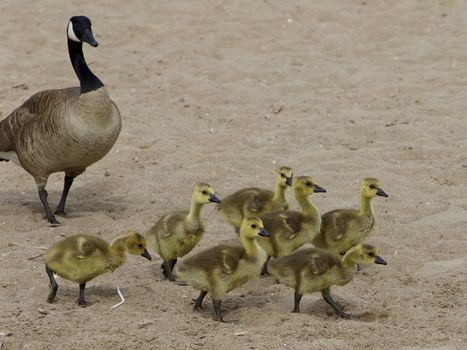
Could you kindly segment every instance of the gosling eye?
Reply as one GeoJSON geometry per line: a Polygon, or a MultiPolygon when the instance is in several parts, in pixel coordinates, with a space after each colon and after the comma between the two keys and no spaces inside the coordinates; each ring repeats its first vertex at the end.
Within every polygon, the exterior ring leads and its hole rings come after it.
{"type": "Polygon", "coordinates": [[[282,173],[280,174],[282,178],[285,178],[286,177],[285,174],[282,173]]]}
{"type": "Polygon", "coordinates": [[[372,184],[370,184],[369,187],[371,189],[376,189],[376,185],[372,184]]]}
{"type": "Polygon", "coordinates": [[[257,226],[256,224],[252,224],[251,227],[252,228],[254,229],[258,227],[257,226]]]}
{"type": "Polygon", "coordinates": [[[311,182],[307,181],[305,184],[307,184],[305,185],[310,187],[312,185],[311,182]]]}
{"type": "Polygon", "coordinates": [[[374,252],[370,252],[367,254],[371,257],[374,257],[375,255],[375,253],[374,252]]]}
{"type": "Polygon", "coordinates": [[[143,248],[143,244],[141,243],[139,243],[138,246],[138,248],[143,248]]]}
{"type": "Polygon", "coordinates": [[[203,190],[202,193],[203,195],[207,195],[209,193],[205,190],[203,190]]]}

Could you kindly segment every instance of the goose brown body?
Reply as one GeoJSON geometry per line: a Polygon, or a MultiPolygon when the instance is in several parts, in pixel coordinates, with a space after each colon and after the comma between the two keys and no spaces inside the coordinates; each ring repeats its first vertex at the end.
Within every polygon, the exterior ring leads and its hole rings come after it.
{"type": "Polygon", "coordinates": [[[268,212],[288,209],[288,204],[285,197],[285,192],[292,182],[293,170],[288,167],[281,167],[278,173],[275,190],[274,192],[266,189],[253,187],[240,190],[224,198],[223,201],[217,208],[226,222],[232,225],[238,233],[243,218],[253,215],[258,216],[268,212]]]}
{"type": "Polygon", "coordinates": [[[382,190],[379,180],[372,178],[367,178],[362,180],[360,187],[360,209],[337,209],[324,214],[321,219],[321,226],[320,233],[313,239],[313,246],[320,247],[329,250],[337,254],[345,254],[348,250],[361,242],[372,232],[375,221],[371,200],[376,196],[381,196],[385,197],[389,196],[382,190]]]}
{"type": "Polygon", "coordinates": [[[34,177],[37,185],[45,185],[50,174],[63,171],[67,174],[76,176],[81,173],[89,166],[104,157],[110,150],[116,141],[121,129],[121,120],[119,111],[108,95],[105,87],[85,94],[80,94],[80,87],[43,91],[35,94],[14,111],[5,119],[0,122],[0,158],[15,154],[21,166],[34,177]]]}

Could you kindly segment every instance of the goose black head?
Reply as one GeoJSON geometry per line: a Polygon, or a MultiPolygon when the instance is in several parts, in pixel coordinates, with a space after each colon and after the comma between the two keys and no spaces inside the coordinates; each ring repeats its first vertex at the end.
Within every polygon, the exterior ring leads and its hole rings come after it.
{"type": "Polygon", "coordinates": [[[91,22],[88,17],[84,16],[72,16],[68,24],[67,31],[67,36],[69,40],[76,42],[81,42],[81,43],[85,42],[94,47],[98,47],[98,43],[94,38],[91,27],[91,22]]]}

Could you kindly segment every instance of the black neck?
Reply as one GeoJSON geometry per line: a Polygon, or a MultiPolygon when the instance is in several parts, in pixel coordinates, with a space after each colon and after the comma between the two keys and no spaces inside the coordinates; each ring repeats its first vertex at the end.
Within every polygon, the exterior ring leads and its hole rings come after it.
{"type": "Polygon", "coordinates": [[[104,85],[92,72],[89,68],[84,58],[82,47],[82,43],[73,41],[68,38],[68,47],[70,59],[75,72],[77,76],[80,81],[80,85],[81,93],[86,93],[97,89],[104,86],[104,85]]]}

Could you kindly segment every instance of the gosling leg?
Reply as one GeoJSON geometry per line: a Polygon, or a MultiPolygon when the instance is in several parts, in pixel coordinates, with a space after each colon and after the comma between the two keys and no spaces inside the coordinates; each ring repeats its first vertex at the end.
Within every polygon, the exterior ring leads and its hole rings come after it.
{"type": "Polygon", "coordinates": [[[203,309],[202,304],[203,301],[208,292],[206,291],[201,291],[197,299],[192,300],[195,302],[193,310],[199,311],[203,309]]]}
{"type": "Polygon", "coordinates": [[[80,292],[79,290],[79,295],[78,304],[81,306],[85,307],[86,305],[86,303],[84,295],[86,283],[85,282],[80,284],[79,283],[80,292]]]}
{"type": "Polygon", "coordinates": [[[38,189],[39,197],[42,203],[47,219],[51,225],[60,225],[60,222],[56,220],[56,219],[54,215],[51,210],[47,200],[48,194],[45,188],[45,185],[38,185],[38,189]]]}
{"type": "Polygon", "coordinates": [[[174,276],[173,275],[173,269],[177,261],[177,258],[173,259],[171,259],[166,262],[167,276],[167,277],[169,281],[174,282],[175,280],[174,276]]]}
{"type": "Polygon", "coordinates": [[[213,298],[213,300],[212,298],[214,308],[216,315],[216,316],[215,320],[221,322],[225,322],[222,316],[220,308],[221,304],[221,300],[217,300],[213,298]]]}
{"type": "Polygon", "coordinates": [[[47,264],[46,266],[46,271],[50,281],[50,289],[51,289],[49,294],[47,300],[48,303],[52,303],[56,296],[58,288],[58,285],[54,277],[54,273],[47,264]]]}
{"type": "Polygon", "coordinates": [[[267,267],[268,261],[269,261],[271,257],[269,255],[266,261],[263,266],[261,273],[261,276],[268,276],[271,274],[268,271],[267,267]]]}
{"type": "Polygon", "coordinates": [[[65,215],[65,205],[68,194],[73,182],[74,178],[74,177],[66,175],[65,174],[64,182],[64,186],[60,201],[56,209],[55,210],[55,214],[58,214],[65,215]]]}
{"type": "Polygon", "coordinates": [[[295,291],[294,294],[294,308],[292,312],[295,313],[300,313],[300,302],[303,295],[295,291]]]}
{"type": "Polygon", "coordinates": [[[330,293],[330,288],[325,288],[327,289],[322,290],[322,295],[324,300],[333,308],[337,315],[345,319],[350,319],[354,318],[353,316],[349,314],[344,312],[337,304],[332,297],[330,293]]]}

